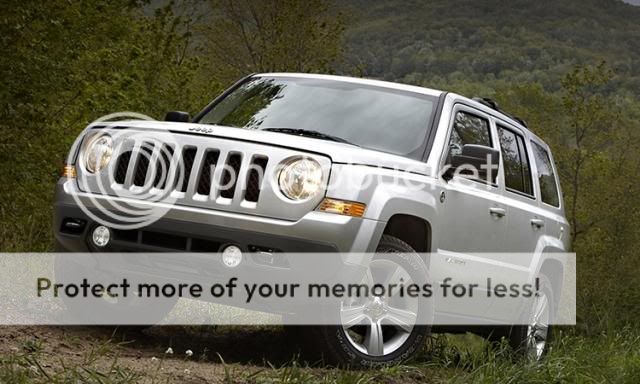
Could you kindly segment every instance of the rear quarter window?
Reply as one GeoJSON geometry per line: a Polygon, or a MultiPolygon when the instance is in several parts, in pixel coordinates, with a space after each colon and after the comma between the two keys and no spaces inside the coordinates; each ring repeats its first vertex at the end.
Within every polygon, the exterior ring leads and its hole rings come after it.
{"type": "Polygon", "coordinates": [[[559,194],[552,162],[548,153],[544,148],[537,143],[532,141],[531,143],[538,174],[538,179],[540,187],[541,200],[545,203],[558,208],[560,204],[559,199],[559,194]]]}

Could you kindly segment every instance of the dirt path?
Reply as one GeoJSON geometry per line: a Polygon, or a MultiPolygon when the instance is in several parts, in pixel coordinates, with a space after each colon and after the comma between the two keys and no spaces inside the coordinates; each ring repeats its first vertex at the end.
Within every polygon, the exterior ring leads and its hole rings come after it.
{"type": "MultiPolygon", "coordinates": [[[[228,376],[235,381],[244,381],[254,372],[271,369],[269,363],[276,367],[284,365],[295,357],[297,350],[295,341],[289,339],[286,332],[277,328],[258,329],[248,328],[239,329],[222,328],[214,329],[202,327],[156,327],[144,330],[120,329],[109,327],[58,327],[44,326],[10,327],[0,327],[0,355],[4,357],[11,356],[37,356],[37,361],[48,374],[55,374],[65,367],[89,367],[98,372],[110,374],[109,369],[124,369],[140,375],[143,381],[158,382],[186,382],[190,383],[227,381],[228,376]],[[165,353],[170,346],[173,353],[165,353]],[[192,351],[191,357],[186,354],[187,350],[192,351]]],[[[35,371],[38,367],[30,367],[35,371]]]]}

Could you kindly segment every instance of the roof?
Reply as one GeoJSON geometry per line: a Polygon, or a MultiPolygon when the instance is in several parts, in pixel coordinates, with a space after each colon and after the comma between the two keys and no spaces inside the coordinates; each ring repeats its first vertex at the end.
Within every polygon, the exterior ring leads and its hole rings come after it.
{"type": "Polygon", "coordinates": [[[280,72],[282,73],[262,73],[256,74],[253,76],[270,77],[280,77],[316,79],[345,82],[350,83],[367,85],[411,92],[423,94],[437,97],[441,95],[443,91],[433,89],[410,85],[386,81],[342,76],[318,74],[296,73],[280,72]]]}

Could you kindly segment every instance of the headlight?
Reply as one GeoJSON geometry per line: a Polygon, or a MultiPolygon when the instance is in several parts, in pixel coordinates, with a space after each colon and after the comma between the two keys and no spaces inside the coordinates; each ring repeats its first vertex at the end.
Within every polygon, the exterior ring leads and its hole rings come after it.
{"type": "Polygon", "coordinates": [[[85,150],[84,156],[85,162],[85,167],[89,173],[94,173],[100,171],[107,166],[112,156],[113,145],[111,137],[107,135],[103,135],[92,139],[91,140],[85,150]]]}
{"type": "Polygon", "coordinates": [[[316,160],[302,158],[291,162],[285,165],[280,172],[279,177],[279,185],[282,192],[285,196],[293,200],[304,200],[309,198],[316,194],[321,187],[322,179],[322,170],[320,165],[316,160]]]}

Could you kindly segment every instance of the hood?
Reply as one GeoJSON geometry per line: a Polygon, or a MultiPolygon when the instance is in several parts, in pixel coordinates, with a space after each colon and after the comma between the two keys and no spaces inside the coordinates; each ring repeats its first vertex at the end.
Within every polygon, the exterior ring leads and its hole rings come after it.
{"type": "MultiPolygon", "coordinates": [[[[425,163],[405,157],[374,150],[366,149],[348,144],[276,132],[242,129],[216,125],[189,123],[181,123],[158,121],[134,120],[130,121],[118,121],[117,124],[110,123],[111,127],[149,130],[168,131],[180,134],[194,134],[213,138],[232,139],[258,143],[320,154],[330,157],[333,163],[373,166],[400,170],[429,176],[431,173],[425,163]]],[[[92,126],[104,126],[104,123],[93,123],[92,126]]]]}

